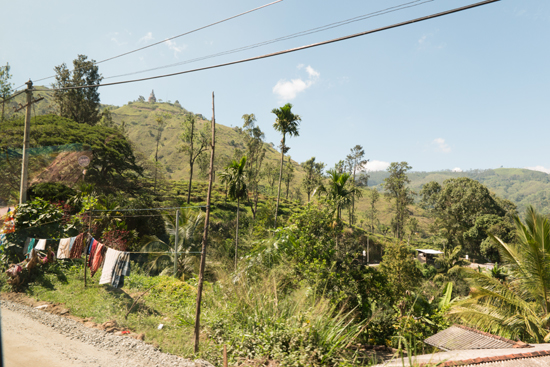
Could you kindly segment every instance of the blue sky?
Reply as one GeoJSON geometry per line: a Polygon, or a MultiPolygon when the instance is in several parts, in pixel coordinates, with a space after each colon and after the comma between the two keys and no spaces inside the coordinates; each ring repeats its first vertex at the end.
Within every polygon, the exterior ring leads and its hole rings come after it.
{"type": "MultiPolygon", "coordinates": [[[[211,91],[216,93],[216,122],[230,126],[242,125],[242,114],[254,113],[269,142],[278,143],[281,138],[272,127],[274,116],[269,112],[289,101],[294,105],[293,111],[301,116],[300,136],[288,140],[291,157],[301,163],[313,156],[331,166],[347,155],[353,146],[361,144],[371,162],[370,169],[384,169],[388,162],[407,161],[416,172],[459,168],[463,170],[504,167],[536,167],[550,173],[550,157],[548,153],[550,82],[550,2],[546,0],[505,0],[452,15],[317,48],[250,63],[138,83],[106,87],[100,90],[102,102],[119,106],[155,91],[157,98],[179,102],[188,110],[211,117],[211,91]]],[[[52,75],[54,66],[71,62],[79,54],[101,60],[208,24],[268,3],[270,0],[204,1],[36,1],[26,1],[24,8],[17,1],[3,4],[3,30],[0,34],[0,64],[11,63],[14,85],[52,75]]],[[[347,0],[335,1],[285,0],[264,9],[192,34],[100,65],[100,72],[107,77],[180,62],[268,40],[377,11],[414,0],[347,0]]],[[[105,79],[105,82],[176,72],[277,51],[367,30],[469,4],[476,1],[452,0],[434,0],[414,7],[352,23],[325,31],[272,44],[246,51],[126,77],[105,79]]],[[[52,79],[35,84],[49,84],[52,79]]]]}

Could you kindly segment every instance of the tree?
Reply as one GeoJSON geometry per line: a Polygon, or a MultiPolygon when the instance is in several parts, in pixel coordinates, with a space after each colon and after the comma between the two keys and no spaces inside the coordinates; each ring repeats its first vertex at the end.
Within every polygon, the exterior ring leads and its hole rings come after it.
{"type": "Polygon", "coordinates": [[[244,121],[242,130],[244,134],[245,139],[247,162],[246,170],[247,174],[248,189],[252,192],[253,204],[251,208],[254,220],[256,219],[257,206],[259,197],[259,184],[261,176],[261,170],[263,161],[265,157],[266,150],[264,146],[264,134],[256,123],[256,118],[254,114],[244,114],[242,117],[244,121]]]}
{"type": "Polygon", "coordinates": [[[469,297],[455,306],[451,311],[451,315],[476,328],[509,338],[514,339],[519,338],[523,341],[541,343],[550,341],[550,252],[550,223],[548,218],[537,212],[533,207],[528,206],[523,223],[518,216],[514,217],[517,243],[513,244],[507,243],[497,237],[493,237],[504,265],[508,272],[508,281],[503,281],[488,274],[477,272],[472,269],[463,269],[472,286],[469,297]]]}
{"type": "Polygon", "coordinates": [[[272,113],[276,115],[276,121],[273,126],[275,130],[280,132],[283,136],[281,143],[281,158],[279,174],[279,178],[277,200],[275,216],[275,228],[277,223],[277,217],[279,205],[280,193],[282,178],[284,158],[284,153],[289,149],[286,145],[286,135],[293,136],[299,136],[298,127],[301,120],[300,116],[292,113],[292,104],[288,103],[282,107],[277,109],[273,109],[272,113]]]}
{"type": "Polygon", "coordinates": [[[406,173],[412,168],[407,162],[392,162],[387,169],[390,175],[389,177],[384,179],[383,187],[386,191],[385,195],[389,201],[394,200],[394,207],[393,209],[395,214],[392,220],[392,226],[397,238],[400,239],[403,234],[404,226],[409,215],[409,212],[407,206],[413,203],[413,192],[406,186],[410,181],[406,173]]]}
{"type": "Polygon", "coordinates": [[[138,101],[139,102],[143,102],[141,103],[145,102],[145,100],[144,96],[140,95],[139,94],[138,101]]]}
{"type": "Polygon", "coordinates": [[[414,218],[410,218],[408,223],[407,228],[409,233],[407,243],[409,244],[411,237],[413,237],[419,230],[419,223],[417,219],[413,217],[414,218]]]}
{"type": "Polygon", "coordinates": [[[2,106],[1,121],[5,121],[4,120],[5,100],[10,97],[13,92],[13,85],[10,81],[12,75],[8,72],[10,72],[10,66],[8,62],[5,66],[0,66],[0,95],[2,98],[2,106]]]}
{"type": "Polygon", "coordinates": [[[146,242],[140,251],[147,252],[152,252],[149,256],[149,271],[166,275],[174,275],[174,263],[177,258],[178,264],[178,271],[177,276],[194,274],[198,273],[199,257],[195,254],[201,250],[201,244],[199,239],[195,238],[195,233],[200,226],[204,222],[205,214],[199,211],[195,216],[191,210],[180,211],[178,229],[178,243],[175,243],[176,225],[176,215],[166,215],[164,219],[166,231],[169,236],[169,242],[164,242],[156,236],[145,236],[146,242]]]}
{"type": "Polygon", "coordinates": [[[101,114],[101,117],[99,123],[100,126],[112,128],[115,127],[115,124],[112,117],[111,110],[108,106],[101,114]]]}
{"type": "Polygon", "coordinates": [[[370,207],[367,211],[366,215],[370,222],[371,233],[372,231],[374,234],[375,228],[375,223],[377,219],[378,209],[376,208],[376,204],[379,199],[380,195],[378,191],[375,189],[371,189],[373,190],[369,190],[370,196],[368,202],[370,206],[370,207]]]}
{"type": "Polygon", "coordinates": [[[351,199],[353,195],[360,197],[361,195],[360,191],[355,187],[348,183],[351,176],[348,172],[339,173],[337,170],[328,170],[329,180],[327,184],[319,187],[317,191],[326,195],[326,198],[334,202],[337,219],[341,221],[341,210],[350,205],[351,205],[351,199]]]}
{"type": "Polygon", "coordinates": [[[502,218],[507,217],[510,211],[515,211],[514,207],[495,198],[484,185],[477,181],[464,177],[445,180],[442,187],[438,182],[429,182],[421,189],[421,205],[435,218],[435,222],[449,246],[453,247],[459,245],[465,250],[473,254],[480,254],[480,244],[486,236],[481,238],[473,232],[465,237],[465,233],[475,226],[478,218],[485,215],[495,215],[502,218]],[[502,208],[501,201],[506,208],[502,208]]]}
{"type": "Polygon", "coordinates": [[[208,133],[205,129],[207,124],[203,124],[203,129],[199,131],[195,128],[196,122],[196,117],[192,114],[188,114],[182,124],[183,132],[180,137],[182,144],[180,151],[184,152],[189,157],[190,173],[188,191],[187,204],[190,203],[194,163],[198,156],[204,152],[208,147],[210,143],[210,138],[208,133]]]}
{"type": "Polygon", "coordinates": [[[419,279],[422,277],[419,269],[416,265],[410,250],[407,246],[399,241],[391,241],[386,244],[383,257],[379,267],[382,274],[386,275],[395,293],[396,297],[404,296],[406,291],[412,291],[418,284],[419,279]]]}
{"type": "Polygon", "coordinates": [[[237,200],[237,220],[235,246],[235,271],[237,268],[239,232],[239,220],[240,200],[248,198],[248,189],[246,183],[246,173],[245,169],[246,165],[247,157],[243,156],[239,162],[235,160],[230,163],[220,175],[222,182],[228,184],[228,195],[231,200],[237,200]]]}
{"type": "Polygon", "coordinates": [[[156,116],[155,120],[157,124],[152,128],[156,131],[155,138],[156,145],[155,152],[155,173],[154,186],[154,190],[156,193],[157,184],[158,162],[158,150],[162,135],[167,123],[167,120],[171,118],[171,115],[166,113],[161,113],[156,116]]]}
{"type": "MultiPolygon", "coordinates": [[[[35,152],[51,152],[50,147],[67,145],[72,149],[78,149],[87,150],[92,158],[90,163],[86,168],[85,181],[94,184],[97,190],[106,193],[115,193],[120,190],[128,194],[134,194],[142,189],[138,179],[143,173],[143,168],[138,165],[131,143],[118,129],[77,123],[68,119],[54,115],[44,115],[33,118],[33,127],[30,133],[30,148],[35,148],[35,152]]],[[[0,151],[9,153],[0,158],[0,196],[9,197],[9,193],[4,193],[3,179],[5,174],[10,174],[9,182],[18,181],[21,173],[20,162],[20,154],[15,149],[21,146],[21,134],[24,124],[24,118],[4,122],[0,136],[0,151]],[[9,169],[13,166],[14,170],[9,169]]],[[[73,185],[77,179],[82,178],[82,169],[76,161],[64,161],[63,171],[55,170],[47,170],[42,173],[50,176],[56,181],[73,185]]],[[[40,172],[52,162],[44,159],[42,154],[31,154],[29,158],[29,166],[34,168],[31,172],[40,172]]]]}
{"type": "MultiPolygon", "coordinates": [[[[364,168],[369,161],[365,159],[365,153],[363,148],[361,145],[357,145],[350,150],[350,154],[346,158],[347,163],[353,176],[353,184],[356,185],[356,174],[357,170],[360,170],[364,168]]],[[[355,216],[354,208],[355,210],[355,198],[356,197],[352,196],[352,203],[350,215],[350,224],[353,224],[353,219],[355,216]]]]}
{"type": "Polygon", "coordinates": [[[264,167],[263,172],[263,176],[266,178],[267,182],[271,189],[271,193],[273,193],[274,187],[277,177],[277,167],[273,164],[268,162],[264,167]]]}
{"type": "Polygon", "coordinates": [[[288,200],[289,191],[290,185],[292,181],[294,178],[294,172],[295,170],[293,166],[291,161],[291,157],[289,155],[288,160],[288,162],[284,170],[283,177],[284,182],[286,187],[286,200],[288,200]]]}
{"type": "MultiPolygon", "coordinates": [[[[85,123],[91,125],[97,124],[101,118],[99,110],[100,100],[98,86],[88,88],[61,90],[55,91],[53,97],[59,111],[59,115],[63,117],[69,118],[79,123],[85,123]]],[[[51,84],[53,88],[61,88],[76,87],[90,85],[99,85],[104,78],[99,74],[98,67],[95,60],[87,60],[87,56],[78,54],[78,58],[73,61],[73,71],[69,70],[64,62],[61,66],[55,67],[56,77],[56,83],[51,84]]]]}
{"type": "Polygon", "coordinates": [[[325,164],[321,162],[316,162],[316,158],[312,156],[312,158],[301,164],[301,165],[305,172],[305,176],[302,181],[302,186],[306,192],[308,199],[309,203],[311,194],[321,183],[324,167],[325,169],[325,164]]]}

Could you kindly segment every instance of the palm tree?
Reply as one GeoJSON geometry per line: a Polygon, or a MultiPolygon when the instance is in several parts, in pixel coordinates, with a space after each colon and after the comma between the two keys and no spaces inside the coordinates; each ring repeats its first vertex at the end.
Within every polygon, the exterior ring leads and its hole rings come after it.
{"type": "Polygon", "coordinates": [[[237,200],[237,223],[236,230],[235,253],[235,271],[237,267],[238,251],[239,227],[240,199],[244,199],[248,197],[248,189],[246,183],[246,174],[245,169],[247,157],[243,156],[240,161],[233,160],[220,174],[221,182],[227,184],[228,190],[228,195],[231,200],[237,200]]]}
{"type": "Polygon", "coordinates": [[[515,221],[517,233],[517,244],[507,244],[498,238],[493,236],[503,262],[503,266],[507,271],[507,281],[503,281],[488,274],[477,272],[471,269],[466,270],[472,285],[471,295],[452,309],[451,315],[462,320],[466,323],[510,338],[519,338],[539,343],[550,340],[550,222],[546,217],[538,213],[533,207],[529,206],[526,211],[524,223],[516,216],[515,221]]]}
{"type": "Polygon", "coordinates": [[[286,147],[286,135],[293,136],[299,136],[298,127],[301,118],[299,115],[293,114],[291,110],[293,104],[287,103],[282,107],[277,109],[273,109],[272,113],[276,115],[276,121],[273,126],[276,130],[282,133],[283,137],[281,141],[281,159],[279,177],[277,201],[275,215],[275,228],[277,221],[277,216],[279,204],[284,158],[284,154],[289,148],[286,147]]]}
{"type": "Polygon", "coordinates": [[[361,192],[355,185],[345,185],[352,176],[346,172],[340,172],[332,169],[327,171],[329,177],[329,181],[327,185],[322,184],[317,188],[316,192],[323,193],[327,196],[326,197],[334,202],[336,206],[336,211],[337,219],[341,220],[341,213],[342,209],[350,205],[354,195],[359,198],[362,196],[361,192]]]}
{"type": "Polygon", "coordinates": [[[201,242],[199,238],[195,243],[195,232],[200,225],[204,220],[205,214],[201,211],[195,216],[191,210],[181,212],[179,216],[178,235],[178,244],[174,245],[176,230],[176,217],[173,215],[164,215],[165,227],[170,237],[169,243],[164,242],[155,236],[150,236],[146,237],[146,242],[140,251],[147,252],[151,252],[149,264],[149,271],[167,275],[174,273],[173,267],[176,257],[178,261],[178,276],[197,273],[200,260],[198,254],[201,250],[201,242]],[[181,255],[177,256],[176,251],[181,255]]]}

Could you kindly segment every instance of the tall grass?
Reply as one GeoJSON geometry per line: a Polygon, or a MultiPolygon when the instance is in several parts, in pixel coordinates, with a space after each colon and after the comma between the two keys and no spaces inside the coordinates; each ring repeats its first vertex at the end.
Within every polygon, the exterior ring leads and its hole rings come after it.
{"type": "Polygon", "coordinates": [[[303,286],[292,287],[284,282],[285,276],[284,271],[272,271],[250,283],[243,280],[234,283],[229,274],[224,274],[206,297],[205,319],[208,337],[212,342],[205,353],[209,360],[219,362],[222,345],[227,345],[231,363],[276,360],[283,366],[332,366],[352,364],[357,355],[351,346],[361,332],[362,324],[354,322],[353,312],[341,312],[324,297],[314,294],[311,288],[303,286]]]}

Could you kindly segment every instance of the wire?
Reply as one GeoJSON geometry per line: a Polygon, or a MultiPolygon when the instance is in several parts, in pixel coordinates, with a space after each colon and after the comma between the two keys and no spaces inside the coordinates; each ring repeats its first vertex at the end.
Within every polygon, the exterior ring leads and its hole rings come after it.
{"type": "Polygon", "coordinates": [[[3,102],[7,102],[8,101],[25,92],[26,90],[27,89],[23,90],[18,93],[16,93],[5,99],[3,99],[3,102]]]}
{"type": "Polygon", "coordinates": [[[417,0],[399,5],[374,12],[351,18],[341,21],[295,33],[285,36],[233,49],[192,59],[139,71],[106,77],[103,79],[109,79],[137,74],[186,64],[204,60],[220,56],[231,54],[256,48],[278,42],[287,40],[312,34],[327,30],[370,18],[387,14],[401,10],[422,5],[426,3],[436,1],[436,0],[417,0]]]}
{"type": "Polygon", "coordinates": [[[92,85],[79,86],[49,89],[48,92],[76,89],[93,88],[138,82],[168,77],[223,67],[272,57],[316,47],[338,42],[399,27],[439,17],[466,10],[500,1],[501,0],[488,0],[438,13],[422,17],[367,31],[361,32],[346,36],[328,40],[307,45],[267,54],[225,63],[173,73],[123,81],[108,83],[92,85]]]}
{"type": "MultiPolygon", "coordinates": [[[[171,40],[202,30],[227,21],[244,15],[278,3],[284,0],[277,0],[272,2],[245,12],[224,19],[195,29],[176,36],[171,37],[163,40],[140,48],[117,55],[94,63],[99,64],[130,54],[164,43],[171,40]]],[[[55,75],[47,77],[36,80],[36,82],[41,81],[55,77],[55,75]]]]}
{"type": "Polygon", "coordinates": [[[139,211],[150,210],[148,211],[157,210],[173,210],[189,208],[199,208],[208,207],[205,205],[201,206],[197,206],[177,207],[157,208],[131,209],[125,209],[105,210],[91,210],[88,212],[108,212],[115,211],[113,212],[126,211],[139,211]]]}

